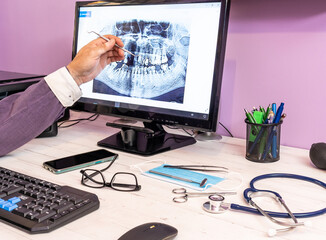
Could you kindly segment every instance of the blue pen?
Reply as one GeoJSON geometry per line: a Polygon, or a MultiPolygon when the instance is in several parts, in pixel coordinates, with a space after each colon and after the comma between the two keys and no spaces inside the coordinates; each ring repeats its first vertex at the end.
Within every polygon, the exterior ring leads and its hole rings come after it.
{"type": "MultiPolygon", "coordinates": [[[[272,123],[274,123],[274,121],[276,118],[277,108],[276,103],[272,103],[272,110],[274,113],[274,117],[272,123]]],[[[272,140],[272,148],[275,148],[277,141],[276,135],[274,133],[274,136],[272,140]]]]}
{"type": "Polygon", "coordinates": [[[275,118],[273,122],[274,123],[278,123],[280,120],[282,116],[282,114],[284,107],[284,103],[281,103],[279,107],[276,112],[275,118]]]}
{"type": "MultiPolygon", "coordinates": [[[[272,157],[275,158],[277,157],[277,141],[276,130],[273,135],[272,150],[272,157]]],[[[281,119],[284,106],[284,102],[283,104],[282,102],[277,110],[276,115],[274,121],[274,123],[279,123],[279,122],[281,119]]]]}
{"type": "MultiPolygon", "coordinates": [[[[268,151],[272,144],[272,153],[273,158],[276,158],[277,154],[277,140],[276,131],[276,127],[274,126],[268,138],[268,140],[265,149],[263,153],[262,160],[263,160],[266,158],[268,151]],[[272,143],[272,141],[273,142],[273,146],[272,143]]],[[[278,109],[277,109],[275,117],[273,123],[279,123],[279,122],[281,118],[284,107],[284,103],[281,103],[278,109]]],[[[273,105],[272,106],[273,108],[273,105]]]]}
{"type": "MultiPolygon", "coordinates": [[[[277,108],[276,110],[277,106],[276,108],[276,103],[272,103],[272,110],[274,113],[274,117],[272,123],[274,123],[274,121],[276,118],[277,108]]],[[[275,133],[272,139],[272,148],[274,149],[276,145],[277,141],[277,140],[275,133]]]]}
{"type": "Polygon", "coordinates": [[[276,103],[272,103],[272,110],[274,113],[275,115],[277,110],[276,107],[276,103]]]}

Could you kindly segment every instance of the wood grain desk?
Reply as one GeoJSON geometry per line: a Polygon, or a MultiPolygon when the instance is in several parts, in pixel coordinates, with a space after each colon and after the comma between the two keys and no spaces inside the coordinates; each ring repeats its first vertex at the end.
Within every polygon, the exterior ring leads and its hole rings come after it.
{"type": "MultiPolygon", "coordinates": [[[[176,227],[179,232],[175,239],[181,240],[200,239],[267,239],[267,232],[269,228],[279,228],[261,216],[233,211],[228,211],[222,214],[211,214],[202,210],[202,205],[208,198],[192,198],[182,204],[173,202],[172,189],[178,186],[141,175],[138,171],[129,169],[131,165],[151,160],[163,160],[170,164],[211,164],[223,166],[241,174],[243,178],[243,184],[237,191],[237,195],[226,197],[225,202],[235,203],[248,206],[242,196],[243,190],[248,187],[249,181],[255,176],[267,173],[280,172],[299,174],[319,179],[326,183],[326,176],[325,171],[317,169],[310,163],[309,152],[305,150],[287,147],[281,147],[281,158],[278,162],[265,164],[250,162],[244,158],[245,150],[245,140],[223,136],[222,140],[199,142],[193,145],[150,157],[143,157],[112,150],[119,153],[119,158],[104,175],[109,179],[114,172],[125,171],[135,172],[142,187],[140,192],[125,193],[112,190],[108,188],[102,189],[91,189],[81,185],[79,170],[59,175],[55,175],[42,168],[42,163],[52,159],[97,149],[96,142],[119,130],[105,127],[105,123],[109,118],[101,115],[95,122],[83,122],[69,128],[60,129],[58,137],[35,139],[7,156],[0,158],[1,166],[36,177],[62,185],[68,185],[98,194],[100,201],[100,209],[90,214],[48,234],[30,235],[11,226],[0,222],[0,238],[8,240],[15,239],[45,239],[49,240],[68,239],[102,239],[113,240],[118,238],[128,230],[138,225],[148,222],[162,222],[176,227]]],[[[293,181],[289,179],[275,179],[271,181],[262,181],[257,187],[270,187],[276,189],[283,197],[292,211],[296,212],[317,210],[326,206],[326,191],[312,184],[300,181],[293,181]]],[[[273,239],[293,239],[297,240],[318,239],[325,239],[326,233],[326,215],[311,218],[312,227],[300,227],[287,233],[278,235],[273,239]]],[[[72,119],[90,115],[84,113],[72,112],[72,119]]],[[[238,183],[225,180],[224,184],[238,183]]],[[[94,168],[104,168],[102,164],[94,168]]],[[[235,179],[235,175],[230,175],[231,179],[235,179]]]]}

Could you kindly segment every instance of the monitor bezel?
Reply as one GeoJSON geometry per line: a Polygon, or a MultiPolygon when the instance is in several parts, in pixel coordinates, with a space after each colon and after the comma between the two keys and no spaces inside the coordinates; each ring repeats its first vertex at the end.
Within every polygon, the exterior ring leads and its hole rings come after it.
{"type": "Polygon", "coordinates": [[[72,59],[77,54],[77,42],[79,18],[79,11],[80,7],[89,7],[102,5],[107,6],[127,5],[160,4],[164,4],[173,3],[178,4],[212,2],[221,2],[221,9],[218,35],[212,85],[212,89],[209,114],[206,120],[195,118],[172,115],[170,110],[168,114],[164,113],[150,112],[142,110],[138,110],[104,105],[100,104],[88,103],[82,98],[71,107],[72,110],[84,111],[128,119],[133,119],[138,121],[149,122],[154,121],[163,125],[174,125],[206,132],[214,132],[217,130],[217,126],[219,110],[223,71],[228,24],[230,8],[230,0],[150,0],[136,1],[138,0],[125,1],[92,1],[76,2],[75,11],[75,17],[73,43],[72,54],[72,59]]]}

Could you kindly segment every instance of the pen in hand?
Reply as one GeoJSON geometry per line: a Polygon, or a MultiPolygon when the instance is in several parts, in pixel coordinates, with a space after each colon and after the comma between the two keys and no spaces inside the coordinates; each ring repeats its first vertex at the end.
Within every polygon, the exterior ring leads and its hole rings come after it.
{"type": "MultiPolygon", "coordinates": [[[[90,31],[87,33],[93,33],[97,35],[101,38],[109,42],[111,40],[94,31],[90,31]]],[[[115,44],[115,46],[128,53],[134,56],[134,57],[138,56],[129,51],[124,48],[121,47],[117,44],[115,44]]]]}

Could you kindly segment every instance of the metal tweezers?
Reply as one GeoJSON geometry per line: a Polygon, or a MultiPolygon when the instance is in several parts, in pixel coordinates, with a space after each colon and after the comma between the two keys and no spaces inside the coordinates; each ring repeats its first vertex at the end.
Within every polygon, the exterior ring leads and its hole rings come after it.
{"type": "Polygon", "coordinates": [[[206,165],[164,165],[165,168],[172,168],[188,170],[200,171],[207,172],[228,172],[228,168],[218,166],[206,165]]]}

